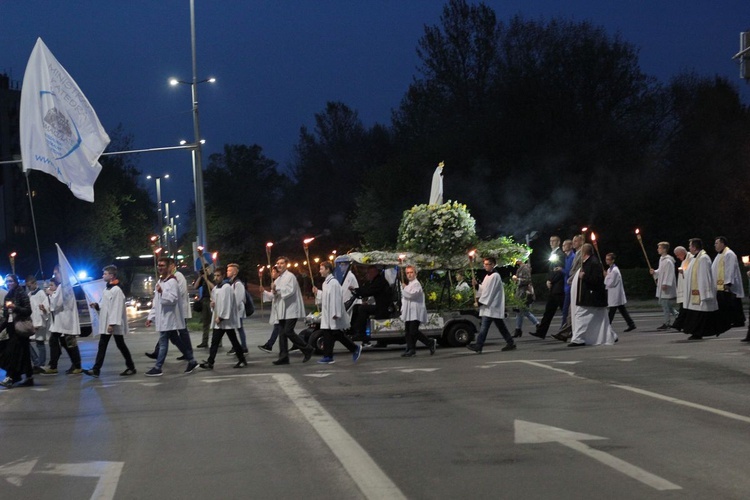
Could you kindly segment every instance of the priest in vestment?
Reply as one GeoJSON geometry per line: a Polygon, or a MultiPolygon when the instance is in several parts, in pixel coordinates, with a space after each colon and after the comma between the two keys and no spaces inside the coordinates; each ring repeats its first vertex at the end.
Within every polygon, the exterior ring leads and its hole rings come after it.
{"type": "Polygon", "coordinates": [[[684,273],[683,298],[684,320],[682,327],[683,332],[690,335],[689,340],[700,340],[707,336],[717,336],[729,329],[729,324],[723,320],[719,313],[716,295],[716,286],[711,267],[711,260],[704,250],[702,241],[698,238],[692,238],[689,244],[689,251],[694,256],[684,273]]]}
{"type": "Polygon", "coordinates": [[[729,248],[727,238],[719,235],[715,240],[715,249],[717,253],[712,264],[712,270],[713,276],[716,281],[717,295],[717,300],[719,311],[725,322],[729,322],[732,327],[741,327],[745,325],[745,317],[742,308],[742,299],[744,295],[744,290],[741,272],[736,254],[729,248]]]}

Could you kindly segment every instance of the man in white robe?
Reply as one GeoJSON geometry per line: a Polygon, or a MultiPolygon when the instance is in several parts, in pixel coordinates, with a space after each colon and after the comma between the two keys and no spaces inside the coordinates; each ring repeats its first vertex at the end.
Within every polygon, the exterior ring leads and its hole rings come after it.
{"type": "Polygon", "coordinates": [[[691,336],[687,340],[702,340],[704,336],[717,336],[727,330],[729,325],[724,322],[718,311],[718,305],[716,297],[716,286],[711,267],[711,260],[703,248],[702,240],[693,237],[689,244],[689,250],[693,257],[685,273],[683,306],[685,314],[682,330],[691,336]]]}
{"type": "Polygon", "coordinates": [[[82,370],[87,375],[98,378],[103,364],[110,339],[114,336],[116,345],[125,360],[126,370],[119,374],[123,376],[129,376],[137,373],[131,354],[125,342],[124,337],[128,330],[127,314],[125,304],[125,296],[119,285],[116,266],[112,265],[103,268],[102,278],[107,283],[99,303],[91,303],[90,307],[96,311],[99,317],[98,328],[99,341],[95,363],[92,368],[82,370]]]}
{"type": "Polygon", "coordinates": [[[636,325],[629,314],[625,306],[627,302],[622,277],[619,268],[615,263],[616,255],[613,253],[608,253],[605,257],[606,264],[608,265],[608,269],[604,281],[607,292],[608,304],[608,315],[610,324],[611,324],[617,311],[620,312],[628,327],[623,332],[628,332],[636,329],[636,325]]]}
{"type": "Polygon", "coordinates": [[[72,366],[65,373],[70,374],[82,374],[81,357],[77,339],[80,335],[80,327],[78,309],[73,289],[69,282],[63,283],[62,274],[58,265],[54,267],[53,278],[54,285],[49,287],[46,292],[50,299],[50,310],[52,314],[52,319],[50,327],[50,361],[49,366],[40,374],[45,375],[53,375],[58,373],[57,369],[62,347],[71,359],[72,366]]]}
{"type": "Polygon", "coordinates": [[[663,324],[656,329],[659,330],[666,330],[670,328],[673,322],[672,318],[677,316],[677,311],[675,310],[676,298],[676,283],[675,262],[674,258],[669,255],[670,244],[664,241],[657,244],[657,251],[660,256],[659,267],[655,270],[649,269],[656,283],[656,297],[663,313],[663,324]]]}
{"type": "Polygon", "coordinates": [[[170,341],[175,344],[189,362],[184,373],[193,373],[199,364],[193,357],[192,349],[182,343],[180,336],[180,330],[186,330],[183,298],[177,278],[170,272],[174,263],[173,259],[166,257],[160,257],[157,262],[157,269],[160,278],[156,285],[153,304],[146,321],[146,327],[154,326],[159,335],[159,351],[155,366],[144,375],[151,377],[163,376],[162,368],[166,358],[170,341]]]}
{"type": "Polygon", "coordinates": [[[741,272],[736,254],[729,248],[727,238],[719,235],[715,240],[715,249],[717,253],[712,264],[712,273],[716,282],[717,294],[717,301],[720,313],[732,327],[745,327],[745,317],[742,308],[742,299],[744,295],[744,289],[741,272]]]}
{"type": "MultiPolygon", "coordinates": [[[[510,351],[516,349],[516,345],[504,322],[505,312],[505,298],[503,282],[499,274],[495,269],[496,259],[492,257],[488,257],[483,260],[483,267],[487,274],[478,288],[477,299],[481,321],[480,330],[475,344],[467,344],[467,348],[481,355],[490,326],[494,323],[507,343],[500,351],[510,351]]],[[[477,283],[474,277],[471,284],[476,287],[477,283]]]]}
{"type": "Polygon", "coordinates": [[[279,339],[280,351],[279,358],[272,364],[279,365],[289,364],[288,339],[305,354],[302,362],[308,362],[314,352],[314,348],[308,345],[294,330],[297,320],[305,316],[304,302],[297,278],[288,269],[289,260],[285,257],[279,257],[275,263],[280,276],[272,283],[271,291],[277,299],[275,309],[280,328],[279,339]]]}
{"type": "Polygon", "coordinates": [[[203,369],[212,370],[222,337],[226,334],[232,346],[232,351],[236,356],[238,361],[232,368],[242,368],[247,366],[243,350],[237,336],[236,330],[241,323],[235,290],[231,282],[227,277],[228,273],[218,267],[214,273],[214,280],[216,284],[211,293],[212,320],[213,330],[211,341],[209,358],[198,365],[203,369]]]}
{"type": "Polygon", "coordinates": [[[316,297],[316,302],[321,305],[320,327],[324,337],[324,356],[317,363],[322,364],[334,364],[333,348],[337,340],[352,353],[354,363],[359,359],[362,349],[362,345],[357,345],[342,331],[350,327],[350,319],[345,310],[343,288],[335,278],[333,274],[333,266],[329,261],[325,261],[320,264],[319,272],[324,279],[321,290],[313,286],[312,290],[316,297]]]}

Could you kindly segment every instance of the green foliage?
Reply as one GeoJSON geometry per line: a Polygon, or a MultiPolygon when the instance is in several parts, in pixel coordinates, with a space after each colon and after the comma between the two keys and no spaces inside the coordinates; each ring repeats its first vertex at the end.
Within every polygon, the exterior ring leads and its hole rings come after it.
{"type": "Polygon", "coordinates": [[[437,256],[442,258],[451,257],[469,250],[476,241],[475,220],[469,213],[465,205],[449,201],[441,205],[428,204],[416,205],[404,212],[399,229],[398,247],[408,251],[437,256]]]}

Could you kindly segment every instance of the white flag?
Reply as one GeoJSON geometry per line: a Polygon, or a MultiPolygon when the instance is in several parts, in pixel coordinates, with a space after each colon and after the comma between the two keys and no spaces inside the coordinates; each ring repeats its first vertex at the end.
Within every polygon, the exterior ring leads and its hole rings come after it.
{"type": "Polygon", "coordinates": [[[58,263],[60,286],[62,288],[63,310],[71,310],[75,313],[69,318],[71,322],[62,326],[66,332],[80,332],[80,327],[78,309],[73,286],[80,284],[75,273],[61,249],[58,243],[56,244],[58,255],[58,263]]]}
{"type": "Polygon", "coordinates": [[[28,61],[22,86],[20,116],[20,136],[23,171],[38,170],[48,173],[67,185],[76,198],[91,202],[95,201],[93,186],[102,168],[97,159],[111,141],[100,123],[94,110],[76,83],[51,53],[39,37],[28,61]]]}

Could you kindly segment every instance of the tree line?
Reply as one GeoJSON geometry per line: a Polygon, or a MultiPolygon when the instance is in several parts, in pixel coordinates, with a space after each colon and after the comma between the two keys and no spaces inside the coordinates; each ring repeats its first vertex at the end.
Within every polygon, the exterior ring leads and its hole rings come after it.
{"type": "MultiPolygon", "coordinates": [[[[622,268],[644,263],[633,230],[640,227],[649,253],[661,239],[684,245],[690,237],[728,236],[732,247],[750,253],[750,238],[742,231],[750,183],[750,119],[735,85],[723,78],[685,71],[664,83],[640,70],[637,46],[593,24],[560,19],[534,20],[518,16],[502,21],[486,4],[450,0],[444,5],[439,24],[426,26],[416,48],[421,63],[388,124],[363,125],[356,110],[334,99],[315,115],[313,129],[301,128],[291,164],[286,169],[264,155],[261,145],[226,144],[221,153],[210,155],[204,178],[209,241],[227,258],[253,268],[265,260],[265,241],[275,241],[274,253],[302,254],[302,238],[315,235],[322,252],[394,248],[402,212],[415,204],[428,202],[432,171],[444,160],[445,198],[467,204],[482,239],[511,234],[521,241],[533,230],[544,236],[531,245],[543,255],[549,233],[567,238],[587,225],[597,232],[601,251],[615,251],[622,268]]],[[[53,202],[44,226],[75,248],[110,256],[142,243],[155,222],[155,209],[129,158],[106,157],[96,189],[96,203],[83,209],[55,210],[53,202]],[[86,231],[65,232],[63,228],[88,224],[86,209],[106,218],[107,224],[86,236],[86,231]]],[[[125,146],[129,136],[121,131],[113,135],[125,146]]],[[[185,240],[195,237],[194,231],[184,234],[185,240]]]]}

